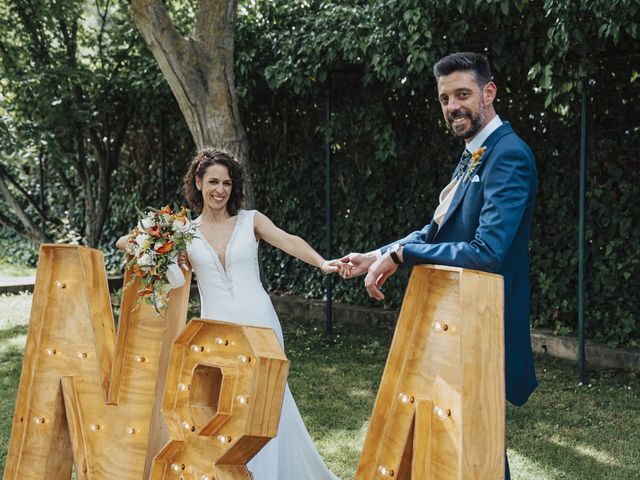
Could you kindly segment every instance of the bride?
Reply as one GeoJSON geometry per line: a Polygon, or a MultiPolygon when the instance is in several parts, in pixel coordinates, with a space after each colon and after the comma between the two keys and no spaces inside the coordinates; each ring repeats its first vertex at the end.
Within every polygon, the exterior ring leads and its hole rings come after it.
{"type": "MultiPolygon", "coordinates": [[[[196,276],[201,302],[201,317],[273,329],[284,349],[282,329],[270,299],[260,282],[258,262],[258,242],[262,240],[311,265],[318,267],[325,273],[341,272],[346,266],[337,260],[326,261],[301,238],[287,233],[276,226],[263,214],[257,211],[240,209],[244,198],[242,167],[231,153],[219,149],[204,149],[197,154],[191,162],[184,178],[183,191],[193,211],[201,214],[195,221],[198,233],[188,249],[188,257],[196,276]]],[[[277,437],[272,440],[246,465],[255,480],[337,480],[336,476],[328,470],[312,442],[287,384],[284,397],[277,437]]],[[[118,247],[123,248],[126,236],[118,241],[118,247]]]]}

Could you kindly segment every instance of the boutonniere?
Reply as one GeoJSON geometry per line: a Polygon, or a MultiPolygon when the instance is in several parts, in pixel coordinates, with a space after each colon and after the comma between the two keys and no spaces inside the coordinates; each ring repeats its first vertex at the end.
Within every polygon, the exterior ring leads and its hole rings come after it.
{"type": "Polygon", "coordinates": [[[481,164],[482,157],[486,149],[485,145],[481,147],[472,153],[471,160],[464,178],[464,181],[467,181],[476,168],[481,164]]]}

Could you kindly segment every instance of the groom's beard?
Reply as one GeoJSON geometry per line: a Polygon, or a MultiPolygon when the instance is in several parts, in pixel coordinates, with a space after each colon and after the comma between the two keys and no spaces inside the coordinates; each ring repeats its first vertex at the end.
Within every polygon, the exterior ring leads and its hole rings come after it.
{"type": "Polygon", "coordinates": [[[485,103],[481,103],[478,114],[474,116],[473,113],[463,107],[447,116],[447,123],[454,136],[457,138],[465,140],[469,139],[475,136],[481,129],[487,114],[485,103]],[[458,118],[467,118],[471,121],[469,127],[464,130],[454,128],[453,123],[458,118]]]}

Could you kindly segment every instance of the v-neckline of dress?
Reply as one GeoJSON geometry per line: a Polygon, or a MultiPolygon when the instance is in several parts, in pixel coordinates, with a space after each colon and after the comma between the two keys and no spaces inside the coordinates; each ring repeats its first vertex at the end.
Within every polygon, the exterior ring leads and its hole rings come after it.
{"type": "Polygon", "coordinates": [[[228,241],[224,249],[225,255],[225,264],[223,265],[218,254],[208,240],[199,225],[197,227],[202,235],[202,239],[209,251],[221,273],[227,278],[230,272],[230,248],[235,238],[242,211],[241,209],[236,216],[236,221],[228,241]]]}

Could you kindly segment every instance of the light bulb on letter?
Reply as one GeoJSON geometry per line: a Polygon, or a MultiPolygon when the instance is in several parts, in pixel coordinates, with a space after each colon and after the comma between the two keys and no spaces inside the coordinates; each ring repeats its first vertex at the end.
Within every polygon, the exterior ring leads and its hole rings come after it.
{"type": "Polygon", "coordinates": [[[398,396],[399,401],[403,404],[407,404],[415,402],[414,401],[414,397],[407,394],[403,392],[401,392],[398,396]]]}
{"type": "Polygon", "coordinates": [[[394,471],[383,465],[378,466],[378,472],[381,476],[386,478],[389,477],[393,477],[394,475],[394,471]]]}
{"type": "Polygon", "coordinates": [[[250,363],[251,361],[251,357],[249,356],[244,355],[240,354],[242,355],[238,355],[238,360],[239,360],[243,363],[250,363]]]}
{"type": "Polygon", "coordinates": [[[444,420],[450,416],[452,412],[448,409],[444,409],[440,406],[436,406],[435,408],[434,406],[434,412],[438,417],[440,420],[444,420]]]}

